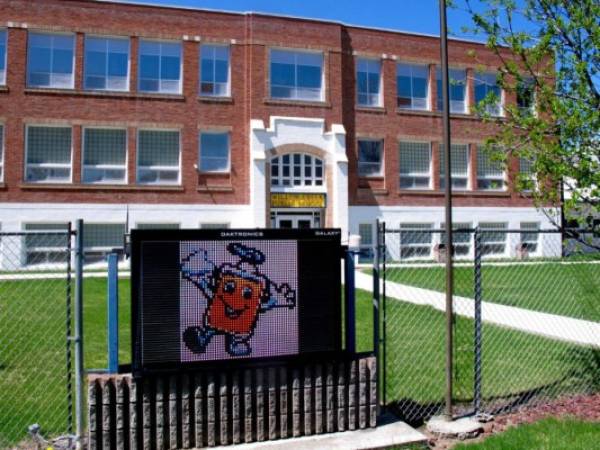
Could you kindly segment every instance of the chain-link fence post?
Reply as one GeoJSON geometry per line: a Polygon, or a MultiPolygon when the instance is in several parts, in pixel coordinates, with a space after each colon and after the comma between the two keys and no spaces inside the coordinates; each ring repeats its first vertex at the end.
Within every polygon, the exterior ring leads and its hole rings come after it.
{"type": "Polygon", "coordinates": [[[78,219],[76,223],[75,256],[75,324],[74,323],[75,333],[74,339],[75,343],[75,391],[76,403],[75,407],[76,413],[76,424],[77,448],[82,448],[83,441],[84,428],[83,387],[84,383],[83,354],[83,264],[84,260],[83,243],[83,220],[78,219]]]}
{"type": "Polygon", "coordinates": [[[72,387],[72,342],[71,338],[72,334],[72,280],[71,278],[72,264],[71,260],[72,256],[72,238],[73,236],[72,223],[68,222],[68,233],[66,237],[66,258],[67,268],[66,275],[67,279],[66,290],[66,313],[65,317],[66,323],[66,379],[67,401],[67,430],[69,435],[73,435],[73,410],[72,387]]]}
{"type": "Polygon", "coordinates": [[[376,360],[377,388],[376,392],[377,406],[378,413],[379,413],[380,405],[379,401],[380,396],[381,365],[379,360],[380,350],[379,334],[380,334],[379,310],[380,292],[380,268],[381,234],[380,224],[379,220],[376,220],[376,242],[373,263],[373,339],[374,353],[376,360]]]}
{"type": "Polygon", "coordinates": [[[383,251],[382,254],[383,263],[382,270],[382,277],[383,281],[382,288],[382,301],[383,323],[383,327],[382,332],[383,336],[382,341],[382,365],[383,369],[382,378],[382,402],[384,409],[387,402],[387,380],[386,371],[387,364],[386,360],[387,348],[387,335],[386,331],[387,327],[386,320],[387,322],[386,305],[386,285],[385,281],[387,248],[386,247],[386,223],[382,221],[381,228],[382,242],[381,247],[383,251]]]}
{"type": "Polygon", "coordinates": [[[482,307],[481,262],[481,236],[479,228],[477,226],[474,231],[474,413],[479,415],[481,408],[482,354],[482,307]]]}

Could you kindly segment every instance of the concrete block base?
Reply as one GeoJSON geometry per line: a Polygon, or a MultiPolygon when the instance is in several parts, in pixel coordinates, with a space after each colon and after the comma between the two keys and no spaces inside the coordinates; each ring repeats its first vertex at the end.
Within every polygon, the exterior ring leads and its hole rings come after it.
{"type": "Polygon", "coordinates": [[[433,434],[443,437],[453,438],[457,438],[461,439],[475,437],[483,431],[483,426],[477,419],[470,417],[466,417],[454,420],[449,420],[445,417],[441,416],[431,418],[427,425],[427,430],[433,434]]]}

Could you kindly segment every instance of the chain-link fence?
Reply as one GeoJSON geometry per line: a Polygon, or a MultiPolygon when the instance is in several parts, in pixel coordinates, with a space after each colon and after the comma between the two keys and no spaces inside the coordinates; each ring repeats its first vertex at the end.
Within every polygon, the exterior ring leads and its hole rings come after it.
{"type": "MultiPolygon", "coordinates": [[[[533,226],[511,231],[500,224],[491,224],[474,229],[461,227],[458,223],[453,240],[454,268],[454,295],[453,396],[457,412],[476,412],[499,413],[530,402],[566,394],[600,391],[600,239],[592,233],[544,231],[533,226]]],[[[445,376],[446,344],[445,288],[446,278],[445,259],[447,254],[444,230],[425,226],[402,226],[391,230],[382,225],[378,238],[386,252],[381,251],[383,330],[383,401],[410,423],[419,423],[443,410],[446,388],[445,376]]]]}
{"type": "Polygon", "coordinates": [[[46,436],[55,436],[73,432],[73,403],[72,324],[72,302],[74,285],[71,274],[73,256],[72,247],[73,233],[64,225],[54,230],[48,230],[47,223],[43,231],[37,230],[33,224],[26,231],[15,233],[0,233],[0,448],[32,445],[26,443],[28,426],[36,423],[40,424],[42,433],[46,436]]]}

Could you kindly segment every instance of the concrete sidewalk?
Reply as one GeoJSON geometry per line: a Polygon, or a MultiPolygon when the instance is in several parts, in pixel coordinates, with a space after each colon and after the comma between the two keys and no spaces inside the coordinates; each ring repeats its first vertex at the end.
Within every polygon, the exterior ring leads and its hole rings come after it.
{"type": "MultiPolygon", "coordinates": [[[[600,348],[600,323],[498,304],[483,301],[482,306],[482,316],[484,322],[514,329],[550,338],[600,348]]],[[[419,288],[388,281],[386,285],[386,293],[387,297],[419,305],[430,306],[441,311],[445,311],[445,293],[427,289],[419,288]]],[[[474,299],[454,295],[454,309],[456,314],[470,318],[474,318],[474,299]]],[[[357,288],[373,292],[373,277],[360,271],[356,271],[355,278],[357,288]]]]}
{"type": "Polygon", "coordinates": [[[239,450],[257,450],[261,449],[278,450],[348,450],[392,448],[413,444],[426,444],[428,437],[405,423],[397,420],[392,420],[390,416],[383,416],[381,420],[381,424],[376,427],[362,430],[340,432],[295,438],[216,447],[216,449],[239,450]]]}

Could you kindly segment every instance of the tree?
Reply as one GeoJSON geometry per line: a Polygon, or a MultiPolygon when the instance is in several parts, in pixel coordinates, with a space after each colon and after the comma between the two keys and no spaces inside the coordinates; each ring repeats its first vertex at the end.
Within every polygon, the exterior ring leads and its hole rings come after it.
{"type": "MultiPolygon", "coordinates": [[[[464,6],[471,16],[474,25],[467,30],[486,37],[488,47],[494,51],[500,62],[498,81],[508,96],[516,100],[516,104],[506,103],[501,118],[491,117],[486,106],[499,100],[491,92],[478,107],[479,113],[487,120],[499,123],[498,132],[487,140],[486,147],[493,158],[506,162],[515,157],[531,169],[534,179],[523,174],[517,177],[517,188],[526,195],[531,195],[539,209],[562,204],[566,220],[600,216],[600,0],[455,0],[452,5],[459,8],[464,6]],[[562,186],[566,194],[563,202],[561,191],[562,186]]],[[[555,216],[547,215],[557,226],[561,225],[555,216]]]]}

